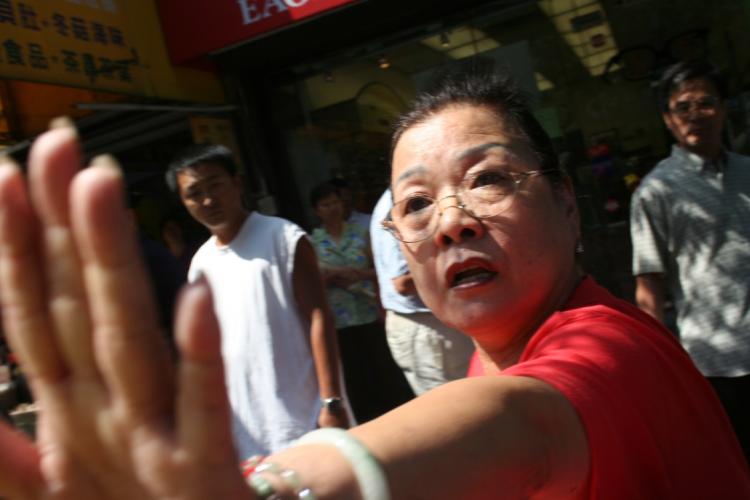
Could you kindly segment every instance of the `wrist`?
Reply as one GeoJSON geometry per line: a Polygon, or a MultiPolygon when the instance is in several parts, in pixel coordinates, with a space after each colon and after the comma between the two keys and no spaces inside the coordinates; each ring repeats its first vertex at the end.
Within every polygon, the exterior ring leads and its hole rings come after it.
{"type": "Polygon", "coordinates": [[[340,429],[326,428],[313,431],[305,435],[297,441],[297,445],[316,444],[323,444],[335,447],[340,454],[350,466],[356,480],[362,500],[390,500],[391,496],[387,479],[381,465],[362,443],[346,431],[340,429]]]}
{"type": "Polygon", "coordinates": [[[336,396],[321,398],[321,404],[323,408],[327,411],[331,413],[338,414],[344,412],[344,401],[342,397],[336,396]]]}

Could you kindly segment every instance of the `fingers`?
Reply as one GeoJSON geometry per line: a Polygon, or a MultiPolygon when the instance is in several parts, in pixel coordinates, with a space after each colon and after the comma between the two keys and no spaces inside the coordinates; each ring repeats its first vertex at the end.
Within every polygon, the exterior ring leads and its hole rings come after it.
{"type": "Polygon", "coordinates": [[[173,400],[171,369],[167,348],[158,327],[154,300],[134,237],[133,226],[124,209],[122,176],[113,161],[104,159],[100,165],[90,167],[77,175],[73,182],[70,195],[71,210],[70,217],[83,268],[83,274],[94,330],[94,354],[100,371],[129,425],[138,426],[153,419],[171,414],[173,400]]]}
{"type": "Polygon", "coordinates": [[[40,220],[44,252],[49,313],[55,326],[59,346],[70,370],[80,378],[97,379],[97,374],[90,335],[90,321],[77,251],[69,223],[69,189],[73,178],[79,170],[80,156],[75,129],[71,126],[63,126],[42,136],[35,144],[30,154],[29,169],[31,200],[40,220]]]}
{"type": "Polygon", "coordinates": [[[0,294],[3,306],[3,320],[8,338],[14,350],[20,358],[27,376],[32,380],[57,381],[68,375],[67,366],[59,352],[54,338],[51,334],[51,326],[47,312],[44,288],[43,266],[37,234],[37,221],[29,201],[21,173],[15,165],[5,161],[0,167],[0,294]]]}
{"type": "Polygon", "coordinates": [[[59,125],[54,129],[42,135],[34,144],[29,157],[29,174],[31,186],[31,197],[38,214],[49,226],[60,225],[68,225],[69,217],[68,203],[69,195],[68,188],[73,178],[80,168],[80,153],[75,130],[71,124],[64,126],[59,125]]]}
{"type": "Polygon", "coordinates": [[[10,498],[14,499],[27,498],[36,498],[42,481],[39,471],[39,457],[32,443],[24,436],[0,422],[0,473],[0,498],[10,498]]]}
{"type": "Polygon", "coordinates": [[[178,439],[184,448],[213,462],[229,459],[233,465],[236,461],[230,426],[230,410],[225,387],[223,366],[221,354],[221,342],[218,324],[213,312],[211,294],[205,280],[185,288],[181,296],[176,321],[176,336],[181,355],[177,409],[178,439]]]}
{"type": "Polygon", "coordinates": [[[194,469],[201,472],[197,481],[192,478],[187,479],[196,497],[239,498],[254,498],[241,474],[232,439],[229,404],[225,387],[219,328],[213,310],[210,289],[204,280],[185,288],[180,299],[176,321],[176,338],[181,354],[177,408],[177,438],[183,456],[188,457],[194,469]]]}

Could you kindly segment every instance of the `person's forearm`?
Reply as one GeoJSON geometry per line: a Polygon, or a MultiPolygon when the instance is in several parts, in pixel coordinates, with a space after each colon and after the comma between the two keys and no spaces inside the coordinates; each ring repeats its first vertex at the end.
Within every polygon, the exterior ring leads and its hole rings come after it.
{"type": "Polygon", "coordinates": [[[313,310],[311,315],[310,334],[311,349],[321,398],[336,397],[344,397],[338,366],[338,345],[335,331],[333,327],[333,320],[329,312],[320,307],[313,310]]]}
{"type": "Polygon", "coordinates": [[[341,279],[341,275],[342,269],[335,267],[324,266],[320,265],[320,274],[322,278],[323,282],[326,286],[335,285],[337,281],[341,279]]]}
{"type": "Polygon", "coordinates": [[[664,321],[664,294],[663,276],[654,274],[645,274],[636,277],[636,286],[635,297],[637,306],[645,312],[663,323],[664,321]]]}
{"type": "MultiPolygon", "coordinates": [[[[443,499],[466,498],[477,499],[524,498],[542,496],[553,498],[571,498],[580,493],[588,473],[588,450],[585,435],[575,410],[559,393],[542,382],[522,377],[483,377],[463,380],[444,385],[375,420],[350,430],[384,466],[392,499],[443,499]]],[[[270,458],[300,472],[302,479],[322,498],[352,498],[343,492],[352,490],[351,468],[312,458],[322,447],[305,451],[301,445],[270,458]],[[348,481],[339,483],[337,491],[331,491],[326,478],[349,477],[348,481]]]]}
{"type": "Polygon", "coordinates": [[[325,299],[325,293],[322,276],[326,276],[333,271],[340,273],[342,268],[333,268],[323,264],[319,265],[314,251],[308,240],[302,238],[298,243],[295,255],[294,271],[292,278],[295,297],[299,314],[304,320],[308,328],[309,340],[321,398],[344,396],[338,366],[338,349],[336,333],[334,327],[334,319],[325,299]]]}
{"type": "Polygon", "coordinates": [[[412,295],[416,295],[416,288],[413,279],[409,273],[407,273],[396,277],[392,279],[392,283],[395,291],[401,295],[406,296],[412,295]]]}
{"type": "Polygon", "coordinates": [[[664,312],[663,301],[659,300],[649,300],[637,299],[637,303],[639,308],[657,320],[662,323],[664,322],[664,312]]]}
{"type": "Polygon", "coordinates": [[[356,271],[357,276],[360,280],[377,281],[377,276],[376,272],[374,268],[352,268],[356,271]]]}
{"type": "Polygon", "coordinates": [[[562,395],[536,380],[515,377],[484,377],[480,379],[468,379],[445,385],[384,417],[355,430],[356,434],[386,466],[386,470],[394,498],[470,498],[474,499],[525,498],[542,492],[562,498],[582,485],[588,470],[588,457],[585,437],[576,413],[562,395]],[[424,415],[431,415],[427,425],[424,415]]]}

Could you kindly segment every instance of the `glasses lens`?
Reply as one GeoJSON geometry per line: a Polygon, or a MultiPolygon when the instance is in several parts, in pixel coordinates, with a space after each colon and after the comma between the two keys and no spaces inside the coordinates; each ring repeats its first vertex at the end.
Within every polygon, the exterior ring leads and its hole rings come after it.
{"type": "Polygon", "coordinates": [[[417,195],[406,198],[396,203],[392,208],[390,213],[393,224],[397,231],[396,236],[403,241],[407,242],[420,240],[429,236],[431,232],[435,211],[436,204],[432,198],[426,196],[417,195]]]}
{"type": "Polygon", "coordinates": [[[689,114],[691,107],[690,102],[685,101],[683,102],[679,102],[673,107],[672,111],[676,114],[681,116],[685,116],[689,114]]]}
{"type": "Polygon", "coordinates": [[[684,117],[689,115],[694,110],[702,114],[709,114],[715,111],[718,104],[718,99],[712,96],[708,96],[694,101],[681,101],[675,104],[672,110],[675,114],[684,117]]]}
{"type": "Polygon", "coordinates": [[[506,209],[519,185],[531,176],[541,172],[529,172],[513,174],[502,170],[496,171],[486,171],[473,178],[463,191],[461,197],[464,207],[474,215],[480,218],[493,217],[506,209]]]}
{"type": "Polygon", "coordinates": [[[706,97],[697,101],[696,105],[698,110],[702,112],[711,112],[715,110],[718,103],[718,99],[712,96],[706,97]]]}

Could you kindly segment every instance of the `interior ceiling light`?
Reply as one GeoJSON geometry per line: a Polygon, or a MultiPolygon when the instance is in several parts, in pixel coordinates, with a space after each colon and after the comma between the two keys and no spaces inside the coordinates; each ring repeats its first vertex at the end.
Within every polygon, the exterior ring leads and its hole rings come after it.
{"type": "Polygon", "coordinates": [[[450,30],[450,39],[446,32],[421,39],[420,43],[445,54],[452,59],[460,59],[471,56],[500,47],[500,44],[481,30],[467,26],[461,26],[450,30]],[[449,43],[444,44],[445,40],[449,43]]]}
{"type": "Polygon", "coordinates": [[[549,80],[542,74],[536,71],[534,74],[538,90],[541,92],[554,89],[555,87],[553,83],[549,80]]]}
{"type": "Polygon", "coordinates": [[[378,66],[382,69],[387,69],[390,67],[390,63],[387,57],[385,56],[381,56],[378,60],[378,66]]]}
{"type": "Polygon", "coordinates": [[[560,35],[592,77],[603,74],[608,60],[618,52],[618,48],[604,10],[599,0],[540,0],[538,4],[541,9],[550,19],[560,35]]]}

